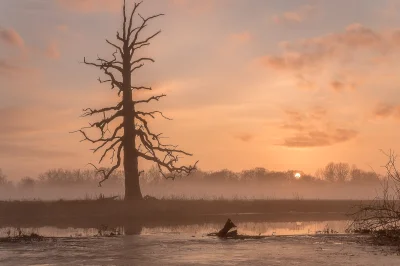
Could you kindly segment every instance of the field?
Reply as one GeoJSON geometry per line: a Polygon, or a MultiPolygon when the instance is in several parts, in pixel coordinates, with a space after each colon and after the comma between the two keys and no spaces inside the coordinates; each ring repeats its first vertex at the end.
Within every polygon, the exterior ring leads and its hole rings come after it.
{"type": "Polygon", "coordinates": [[[89,200],[79,200],[75,201],[0,201],[0,227],[12,226],[29,227],[48,226],[85,228],[90,227],[96,227],[103,223],[112,226],[119,226],[126,223],[147,226],[198,224],[209,222],[224,222],[228,217],[238,222],[277,221],[283,222],[300,221],[347,220],[347,214],[351,212],[353,207],[361,203],[360,201],[344,200],[151,200],[136,202],[89,200]]]}

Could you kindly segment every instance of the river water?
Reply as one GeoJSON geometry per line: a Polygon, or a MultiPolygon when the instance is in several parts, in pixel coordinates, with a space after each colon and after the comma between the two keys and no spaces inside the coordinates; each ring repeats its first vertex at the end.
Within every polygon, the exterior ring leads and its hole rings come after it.
{"type": "MultiPolygon", "coordinates": [[[[365,236],[348,235],[343,233],[347,225],[347,221],[330,221],[325,222],[265,223],[243,223],[237,224],[239,234],[253,235],[266,235],[263,239],[240,240],[222,239],[206,236],[207,233],[217,230],[220,226],[215,224],[210,224],[179,226],[170,226],[149,228],[143,227],[137,234],[131,235],[124,234],[116,237],[105,237],[93,236],[99,232],[96,228],[89,229],[59,228],[50,227],[36,228],[22,228],[27,233],[31,231],[54,237],[40,242],[16,243],[0,243],[0,265],[8,266],[21,265],[159,265],[396,265],[400,265],[400,257],[389,248],[378,247],[367,244],[365,236]],[[326,234],[328,228],[330,233],[326,234]]],[[[131,231],[126,228],[117,229],[126,233],[131,231]]],[[[4,228],[0,230],[3,234],[10,229],[4,228]]]]}

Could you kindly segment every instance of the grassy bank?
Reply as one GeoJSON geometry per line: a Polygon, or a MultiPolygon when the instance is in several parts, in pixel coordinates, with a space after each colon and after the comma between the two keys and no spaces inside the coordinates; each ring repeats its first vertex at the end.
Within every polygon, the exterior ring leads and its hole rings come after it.
{"type": "Polygon", "coordinates": [[[96,227],[102,224],[117,226],[128,224],[134,224],[142,226],[154,226],[177,225],[195,224],[209,222],[222,222],[229,217],[239,222],[254,221],[274,221],[278,222],[303,221],[322,221],[347,219],[346,213],[350,212],[354,206],[360,203],[360,201],[342,200],[216,200],[212,201],[206,200],[154,200],[136,202],[112,201],[81,200],[77,201],[0,201],[0,227],[12,226],[29,227],[46,226],[69,227],[96,227]]]}

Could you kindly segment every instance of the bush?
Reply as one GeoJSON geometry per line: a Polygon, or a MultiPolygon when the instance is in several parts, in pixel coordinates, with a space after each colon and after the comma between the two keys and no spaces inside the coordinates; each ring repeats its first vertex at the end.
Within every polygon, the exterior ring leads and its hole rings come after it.
{"type": "Polygon", "coordinates": [[[367,232],[371,233],[379,238],[385,237],[387,239],[391,239],[395,242],[400,245],[400,174],[396,167],[396,155],[391,151],[385,154],[388,158],[388,162],[385,166],[387,175],[383,181],[382,179],[382,195],[374,200],[370,204],[358,206],[356,210],[352,215],[354,219],[350,229],[356,232],[367,232]]]}

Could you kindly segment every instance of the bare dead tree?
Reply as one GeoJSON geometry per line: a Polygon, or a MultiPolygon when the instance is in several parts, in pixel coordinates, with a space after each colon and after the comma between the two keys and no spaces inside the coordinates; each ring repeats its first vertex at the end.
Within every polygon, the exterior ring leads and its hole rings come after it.
{"type": "Polygon", "coordinates": [[[151,40],[161,33],[161,30],[151,35],[142,38],[143,31],[150,21],[164,15],[160,14],[144,17],[137,12],[142,2],[135,3],[128,18],[127,14],[126,1],[124,0],[123,7],[123,16],[122,35],[118,30],[116,34],[117,43],[112,42],[106,39],[107,43],[115,49],[110,60],[99,57],[93,62],[89,62],[84,57],[84,63],[98,68],[104,72],[106,79],[98,79],[100,83],[108,83],[112,89],[116,89],[121,101],[114,106],[97,109],[88,108],[83,110],[83,117],[101,116],[100,120],[76,131],[81,133],[84,141],[88,141],[96,145],[92,152],[103,151],[99,161],[99,165],[109,155],[113,164],[112,168],[98,168],[93,164],[97,171],[103,177],[99,184],[100,185],[111,176],[113,172],[123,165],[125,177],[125,200],[135,200],[142,199],[139,181],[140,172],[137,159],[141,158],[153,162],[164,177],[172,179],[179,175],[189,174],[196,169],[197,163],[187,166],[177,166],[179,160],[183,155],[191,156],[192,154],[186,152],[173,145],[167,145],[162,142],[162,134],[157,134],[152,131],[149,125],[149,120],[159,116],[168,119],[161,111],[144,111],[139,108],[146,104],[157,101],[166,96],[165,94],[155,95],[145,99],[136,99],[134,92],[141,90],[153,90],[149,87],[132,85],[132,73],[143,67],[145,63],[154,62],[154,58],[146,57],[138,57],[137,52],[150,44],[151,40]],[[93,129],[99,132],[100,137],[91,137],[87,131],[93,129]],[[141,22],[135,25],[134,20],[136,14],[141,22]],[[116,124],[115,128],[110,130],[111,126],[116,124]]]}
{"type": "Polygon", "coordinates": [[[382,190],[381,196],[377,196],[373,201],[367,204],[362,204],[356,207],[356,211],[351,214],[354,220],[351,225],[351,229],[358,231],[361,231],[374,233],[378,233],[381,237],[383,232],[385,236],[395,238],[396,241],[400,239],[400,174],[396,166],[396,160],[397,156],[393,151],[389,151],[389,153],[382,151],[388,157],[388,162],[383,166],[386,171],[385,179],[381,180],[382,190]]]}

